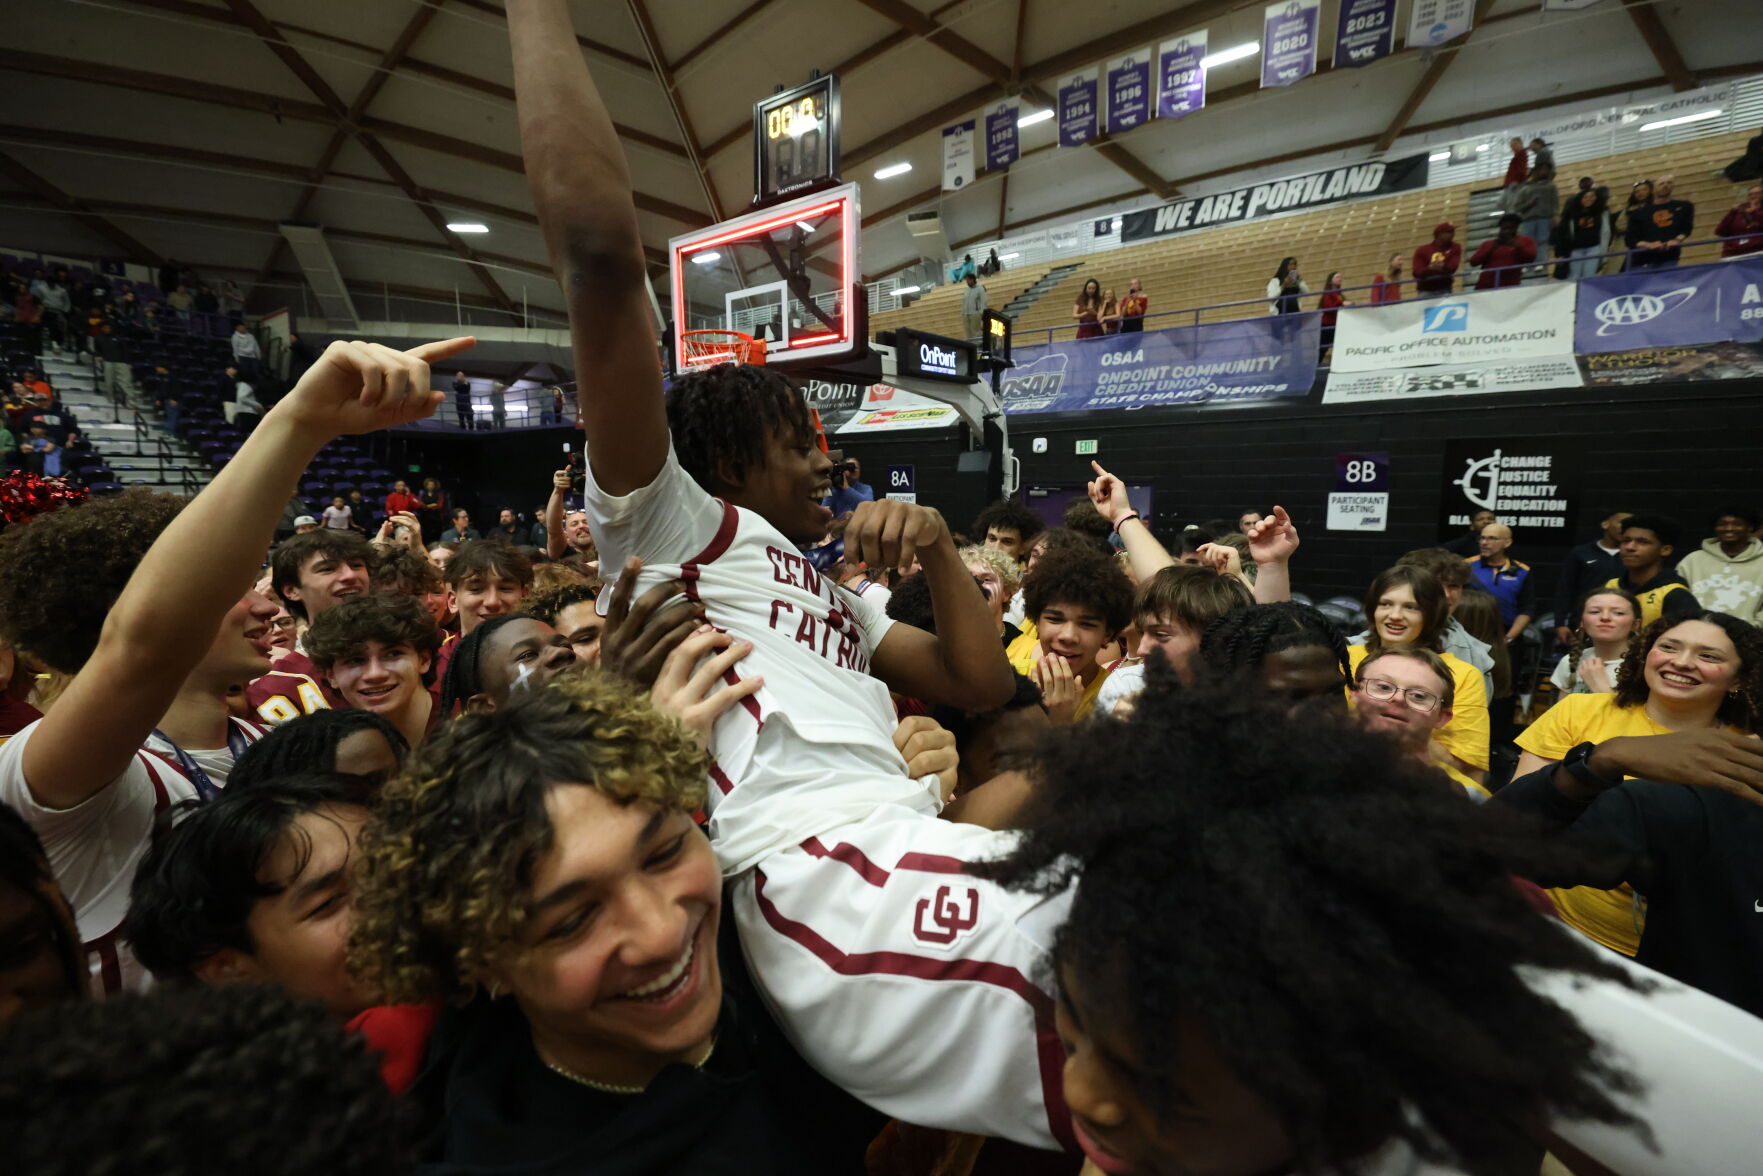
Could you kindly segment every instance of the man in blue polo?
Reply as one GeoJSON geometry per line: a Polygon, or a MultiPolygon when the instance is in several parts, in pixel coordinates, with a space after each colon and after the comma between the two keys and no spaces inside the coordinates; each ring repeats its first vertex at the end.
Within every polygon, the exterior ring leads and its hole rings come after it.
{"type": "Polygon", "coordinates": [[[1517,639],[1536,615],[1536,590],[1534,573],[1528,565],[1510,558],[1507,553],[1513,541],[1510,526],[1496,522],[1483,526],[1478,539],[1480,556],[1469,561],[1471,573],[1497,600],[1503,623],[1507,625],[1506,639],[1509,644],[1517,639]]]}

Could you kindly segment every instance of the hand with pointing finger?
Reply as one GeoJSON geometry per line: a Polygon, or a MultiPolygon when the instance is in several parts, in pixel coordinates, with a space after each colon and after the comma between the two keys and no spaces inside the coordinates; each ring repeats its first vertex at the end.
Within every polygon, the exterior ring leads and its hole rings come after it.
{"type": "Polygon", "coordinates": [[[431,387],[429,364],[467,351],[477,342],[472,336],[427,343],[404,352],[366,341],[334,341],[266,417],[287,420],[303,431],[327,441],[336,436],[362,434],[409,423],[427,417],[439,403],[443,394],[431,387]]]}
{"type": "Polygon", "coordinates": [[[1092,459],[1091,465],[1098,478],[1087,484],[1088,496],[1104,519],[1113,525],[1132,511],[1125,484],[1092,459]]]}

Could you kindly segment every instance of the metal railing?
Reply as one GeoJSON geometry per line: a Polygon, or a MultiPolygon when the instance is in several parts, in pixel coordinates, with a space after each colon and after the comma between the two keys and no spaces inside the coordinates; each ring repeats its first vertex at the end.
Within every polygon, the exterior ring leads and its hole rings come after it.
{"type": "MultiPolygon", "coordinates": [[[[1395,282],[1405,290],[1401,298],[1389,301],[1405,301],[1475,292],[1469,278],[1512,271],[1553,271],[1555,266],[1596,259],[1600,268],[1613,258],[1629,259],[1640,254],[1640,250],[1613,249],[1580,258],[1545,256],[1546,243],[1541,243],[1536,261],[1499,267],[1469,268],[1467,258],[1472,251],[1466,248],[1462,267],[1452,277],[1452,289],[1422,292],[1413,288],[1414,276],[1406,273],[1395,282]],[[1462,289],[1455,287],[1461,278],[1462,289]]],[[[1265,296],[1206,304],[1147,314],[1139,320],[1146,330],[1201,325],[1201,316],[1241,308],[1256,308],[1254,312],[1210,318],[1210,322],[1236,321],[1269,316],[1268,306],[1277,299],[1265,296]]],[[[1012,332],[1014,346],[1040,345],[1077,337],[1077,331],[1084,325],[1073,322],[1045,328],[1018,329],[1012,332]]],[[[1725,244],[1732,238],[1712,237],[1685,241],[1679,249],[1725,244]]],[[[1341,287],[1332,292],[1344,295],[1378,289],[1380,284],[1376,283],[1341,287]]],[[[1328,290],[1313,288],[1306,293],[1289,296],[1304,299],[1318,299],[1328,290]]],[[[1722,258],[1701,262],[1673,263],[1679,268],[1721,263],[1722,258]]],[[[1327,310],[1361,309],[1368,304],[1362,301],[1327,310]]],[[[1576,282],[1588,279],[1568,277],[1557,279],[1544,275],[1543,281],[1576,282]]],[[[1300,310],[1295,314],[1326,313],[1320,307],[1300,310]]],[[[1113,333],[1088,338],[1112,338],[1113,333]]],[[[1613,275],[1594,273],[1591,277],[1613,275]]]]}

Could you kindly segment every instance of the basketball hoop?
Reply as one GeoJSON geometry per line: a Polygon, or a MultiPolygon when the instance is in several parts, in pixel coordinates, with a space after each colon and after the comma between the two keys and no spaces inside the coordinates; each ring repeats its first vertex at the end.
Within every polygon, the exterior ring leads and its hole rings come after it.
{"type": "Polygon", "coordinates": [[[708,366],[723,362],[763,366],[765,359],[765,340],[739,331],[728,329],[701,329],[683,332],[680,337],[681,353],[678,358],[680,369],[708,366]]]}

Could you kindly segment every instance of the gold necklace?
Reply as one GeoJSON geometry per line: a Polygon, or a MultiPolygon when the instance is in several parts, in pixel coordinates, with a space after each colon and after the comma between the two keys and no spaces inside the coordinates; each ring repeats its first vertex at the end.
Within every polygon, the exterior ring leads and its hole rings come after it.
{"type": "MultiPolygon", "coordinates": [[[[627,1096],[641,1095],[646,1089],[646,1085],[624,1085],[601,1082],[571,1070],[548,1058],[534,1047],[540,1059],[548,1069],[562,1077],[579,1084],[602,1092],[627,1096]]],[[[713,1035],[703,1055],[692,1064],[694,1069],[702,1069],[713,1055],[717,1040],[713,1035]]]]}

